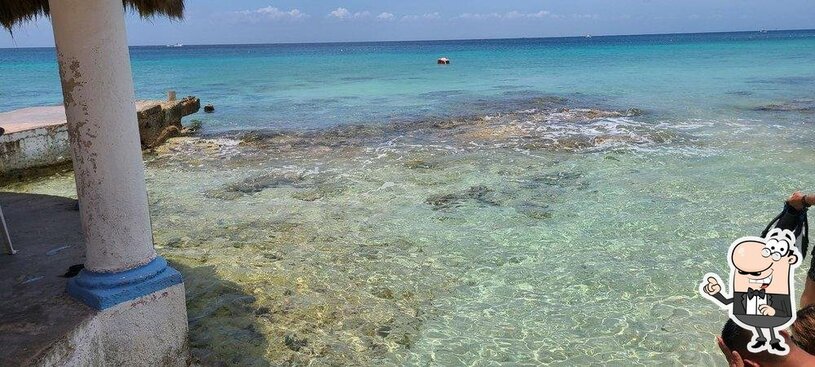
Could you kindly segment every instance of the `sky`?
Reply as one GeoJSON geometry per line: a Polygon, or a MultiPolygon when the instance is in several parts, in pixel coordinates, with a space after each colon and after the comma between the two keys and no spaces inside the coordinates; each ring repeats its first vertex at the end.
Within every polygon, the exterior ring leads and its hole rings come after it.
{"type": "MultiPolygon", "coordinates": [[[[187,0],[185,20],[180,21],[161,18],[143,19],[134,14],[127,14],[128,36],[130,45],[272,43],[498,38],[549,37],[590,35],[705,32],[772,29],[815,29],[815,7],[812,0],[502,0],[409,0],[336,0],[281,1],[259,0],[187,0]]],[[[12,37],[8,32],[0,32],[0,47],[37,47],[53,45],[53,34],[47,18],[17,26],[12,37]]]]}

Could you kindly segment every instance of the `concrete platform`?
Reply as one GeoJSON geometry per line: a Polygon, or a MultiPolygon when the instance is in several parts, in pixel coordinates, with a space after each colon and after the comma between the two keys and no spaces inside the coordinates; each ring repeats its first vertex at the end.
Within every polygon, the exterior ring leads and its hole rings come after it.
{"type": "Polygon", "coordinates": [[[0,192],[0,200],[7,222],[11,239],[18,252],[14,255],[0,254],[0,366],[145,366],[188,366],[190,362],[187,335],[188,330],[184,287],[183,282],[125,302],[104,310],[95,310],[69,296],[66,291],[68,279],[76,274],[71,268],[84,262],[85,251],[76,199],[44,195],[10,193],[0,192]]]}
{"type": "Polygon", "coordinates": [[[0,114],[0,125],[5,131],[4,135],[0,137],[0,171],[9,175],[23,170],[63,164],[71,161],[69,140],[64,109],[62,106],[28,108],[0,114]]]}
{"type": "Polygon", "coordinates": [[[26,108],[4,113],[0,113],[0,124],[5,130],[6,134],[13,133],[45,127],[65,124],[66,117],[63,106],[50,106],[48,107],[36,107],[26,108]]]}
{"type": "Polygon", "coordinates": [[[76,200],[55,196],[9,193],[0,193],[0,200],[8,225],[10,235],[18,253],[12,256],[0,254],[0,366],[24,366],[56,364],[73,353],[76,333],[92,321],[95,313],[92,309],[67,296],[65,274],[71,266],[84,263],[84,251],[79,214],[76,208],[76,200]]]}
{"type": "MultiPolygon", "coordinates": [[[[13,111],[0,113],[0,126],[6,131],[0,138],[0,175],[8,179],[20,179],[49,172],[47,168],[67,167],[71,159],[69,137],[64,108],[59,106],[25,108],[13,111]]],[[[139,131],[143,149],[150,149],[164,142],[167,138],[181,134],[183,128],[181,121],[183,117],[196,113],[200,108],[200,100],[195,97],[188,97],[180,100],[168,101],[147,100],[136,102],[139,131]]]]}

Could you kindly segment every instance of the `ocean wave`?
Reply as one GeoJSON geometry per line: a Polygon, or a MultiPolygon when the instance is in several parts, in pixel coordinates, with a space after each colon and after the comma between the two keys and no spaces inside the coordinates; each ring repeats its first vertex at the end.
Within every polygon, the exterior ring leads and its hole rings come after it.
{"type": "Polygon", "coordinates": [[[513,147],[530,150],[542,150],[588,152],[622,149],[632,149],[644,146],[665,146],[688,143],[692,140],[687,134],[667,126],[640,121],[634,118],[643,114],[638,108],[621,111],[579,108],[577,109],[560,109],[553,111],[523,110],[513,114],[498,116],[488,116],[482,119],[484,123],[471,125],[461,131],[456,137],[459,141],[473,143],[478,145],[495,144],[504,147],[513,147]]]}

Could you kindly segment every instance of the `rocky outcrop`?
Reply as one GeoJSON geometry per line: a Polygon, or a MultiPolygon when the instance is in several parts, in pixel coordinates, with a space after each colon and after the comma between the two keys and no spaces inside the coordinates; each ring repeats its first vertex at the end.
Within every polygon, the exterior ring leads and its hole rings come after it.
{"type": "Polygon", "coordinates": [[[199,98],[190,96],[178,101],[168,101],[164,102],[154,101],[143,101],[137,102],[137,112],[142,149],[148,149],[153,148],[163,143],[169,138],[180,135],[183,128],[181,121],[182,117],[198,112],[200,108],[200,102],[199,98]]]}

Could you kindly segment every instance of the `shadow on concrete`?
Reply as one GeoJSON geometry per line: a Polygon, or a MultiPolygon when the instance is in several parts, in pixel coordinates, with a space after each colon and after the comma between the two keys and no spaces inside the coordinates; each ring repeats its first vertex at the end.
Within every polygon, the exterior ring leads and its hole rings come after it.
{"type": "Polygon", "coordinates": [[[76,200],[57,196],[0,192],[0,201],[8,226],[10,237],[18,253],[14,255],[0,254],[0,366],[25,366],[32,365],[57,341],[65,337],[78,326],[92,317],[93,310],[69,297],[66,291],[66,274],[71,266],[84,263],[84,246],[76,200]]]}
{"type": "Polygon", "coordinates": [[[239,284],[219,278],[214,266],[203,264],[184,264],[179,261],[171,261],[171,265],[183,273],[187,298],[190,344],[193,361],[206,366],[269,366],[270,363],[266,357],[269,343],[263,332],[263,322],[269,322],[269,311],[263,308],[257,309],[255,297],[243,291],[239,284]]]}
{"type": "MultiPolygon", "coordinates": [[[[79,325],[91,319],[94,314],[92,309],[73,299],[66,292],[67,276],[72,266],[84,263],[84,246],[76,200],[57,196],[0,192],[0,201],[14,246],[19,252],[13,256],[0,253],[0,366],[33,366],[57,342],[68,337],[79,325]]],[[[194,360],[205,366],[266,366],[270,364],[266,357],[269,342],[261,331],[263,322],[270,323],[268,310],[255,308],[255,297],[244,292],[239,285],[220,278],[212,265],[171,261],[172,265],[183,274],[186,288],[191,350],[194,360]]]]}

